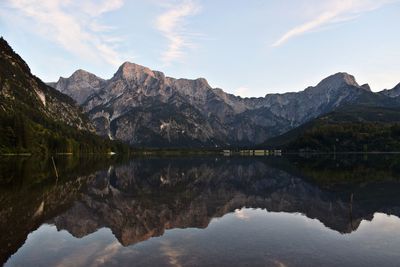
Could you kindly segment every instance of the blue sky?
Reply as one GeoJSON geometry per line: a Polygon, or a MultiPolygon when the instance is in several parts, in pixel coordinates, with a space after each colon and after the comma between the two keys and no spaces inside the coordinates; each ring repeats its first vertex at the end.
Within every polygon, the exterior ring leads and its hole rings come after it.
{"type": "Polygon", "coordinates": [[[77,69],[84,69],[104,78],[110,78],[123,61],[130,61],[164,72],[167,76],[187,78],[206,77],[212,87],[219,87],[228,92],[246,96],[262,96],[268,93],[298,91],[315,84],[328,75],[344,70],[354,75],[360,84],[368,82],[374,91],[394,87],[400,80],[400,0],[241,0],[28,0],[1,0],[0,5],[0,33],[29,64],[33,73],[46,81],[56,81],[59,76],[68,77],[77,69]]]}

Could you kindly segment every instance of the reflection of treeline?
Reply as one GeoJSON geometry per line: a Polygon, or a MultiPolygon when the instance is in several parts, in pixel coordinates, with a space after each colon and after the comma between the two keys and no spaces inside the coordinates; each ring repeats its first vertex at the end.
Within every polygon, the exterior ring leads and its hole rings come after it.
{"type": "Polygon", "coordinates": [[[328,124],[316,125],[310,129],[306,130],[302,135],[285,146],[289,150],[295,150],[324,151],[334,151],[338,152],[355,151],[365,152],[380,151],[400,151],[400,124],[382,123],[351,123],[328,124]]]}
{"type": "MultiPolygon", "coordinates": [[[[41,189],[46,184],[54,185],[56,177],[52,159],[47,157],[17,157],[12,156],[8,157],[0,157],[0,186],[4,189],[12,188],[27,189],[40,185],[41,189]]],[[[112,156],[105,157],[100,155],[89,155],[85,156],[57,156],[53,158],[56,166],[60,181],[76,178],[78,176],[84,176],[92,173],[98,170],[107,169],[110,164],[115,164],[120,162],[124,162],[127,158],[112,156]]]]}
{"type": "Polygon", "coordinates": [[[119,142],[104,139],[91,133],[84,131],[80,131],[64,124],[58,123],[48,119],[33,111],[29,111],[30,115],[29,117],[22,115],[24,112],[16,112],[13,114],[8,114],[0,113],[0,153],[28,153],[39,154],[62,153],[105,153],[110,152],[129,153],[129,147],[119,142]]]}
{"type": "Polygon", "coordinates": [[[178,156],[193,156],[216,155],[220,155],[221,153],[221,149],[219,148],[197,148],[193,147],[181,148],[142,148],[138,147],[140,148],[135,148],[135,150],[130,153],[136,156],[141,156],[152,157],[150,156],[158,157],[167,156],[165,157],[178,156]]]}
{"type": "Polygon", "coordinates": [[[386,154],[356,154],[348,155],[341,154],[337,155],[321,155],[309,157],[293,157],[289,160],[300,170],[304,177],[308,177],[318,184],[326,186],[349,185],[351,184],[358,185],[362,183],[392,181],[400,181],[400,155],[386,154]]]}

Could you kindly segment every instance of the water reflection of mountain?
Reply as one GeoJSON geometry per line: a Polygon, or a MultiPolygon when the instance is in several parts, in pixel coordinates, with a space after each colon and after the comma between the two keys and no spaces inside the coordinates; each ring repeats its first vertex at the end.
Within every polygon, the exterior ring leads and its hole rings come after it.
{"type": "Polygon", "coordinates": [[[53,218],[68,209],[71,205],[80,195],[88,180],[95,178],[94,171],[114,163],[114,160],[106,158],[89,158],[57,157],[55,161],[58,171],[59,179],[56,178],[51,159],[42,159],[30,157],[0,157],[0,263],[5,262],[17,249],[23,245],[29,233],[35,230],[44,222],[53,218]]]}
{"type": "Polygon", "coordinates": [[[83,237],[102,227],[109,227],[122,245],[130,245],[164,233],[166,229],[191,227],[206,228],[212,218],[218,217],[242,207],[260,208],[279,212],[302,213],[311,218],[316,218],[326,226],[341,233],[349,233],[356,230],[362,220],[371,220],[375,211],[400,216],[400,202],[399,161],[394,158],[379,156],[375,158],[328,159],[321,157],[308,159],[302,158],[279,159],[275,158],[186,158],[136,159],[127,164],[121,165],[110,159],[93,159],[55,158],[60,177],[56,180],[51,160],[14,159],[0,160],[0,261],[5,262],[25,241],[27,235],[45,222],[54,223],[58,229],[65,229],[77,237],[83,237]]]}
{"type": "Polygon", "coordinates": [[[349,233],[357,229],[362,219],[371,220],[375,212],[400,215],[399,184],[391,179],[384,182],[368,181],[340,190],[331,190],[317,185],[312,181],[322,174],[315,171],[312,177],[305,175],[301,168],[288,165],[284,160],[259,160],[247,158],[207,158],[181,159],[158,159],[136,160],[127,165],[111,168],[107,171],[97,173],[95,177],[89,181],[87,188],[70,208],[50,221],[56,225],[58,229],[65,229],[78,238],[91,233],[102,227],[109,227],[122,245],[130,245],[164,233],[166,229],[191,227],[206,228],[212,218],[218,217],[242,207],[261,208],[271,211],[292,213],[299,212],[310,218],[316,218],[326,226],[341,233],[349,233]]]}

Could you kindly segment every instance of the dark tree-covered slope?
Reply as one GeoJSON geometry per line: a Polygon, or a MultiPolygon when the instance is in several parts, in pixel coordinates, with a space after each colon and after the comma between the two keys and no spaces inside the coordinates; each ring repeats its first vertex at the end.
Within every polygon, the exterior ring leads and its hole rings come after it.
{"type": "Polygon", "coordinates": [[[286,151],[297,151],[301,150],[310,151],[321,151],[352,152],[357,151],[362,152],[385,151],[400,151],[400,108],[393,108],[366,106],[361,105],[357,106],[347,106],[322,116],[288,132],[280,136],[268,140],[261,146],[265,147],[280,148],[286,151]]]}
{"type": "Polygon", "coordinates": [[[16,54],[4,39],[0,37],[0,153],[34,153],[71,152],[104,152],[123,148],[122,146],[111,141],[102,139],[94,134],[94,127],[71,98],[48,86],[32,74],[28,66],[20,56],[16,54]]]}

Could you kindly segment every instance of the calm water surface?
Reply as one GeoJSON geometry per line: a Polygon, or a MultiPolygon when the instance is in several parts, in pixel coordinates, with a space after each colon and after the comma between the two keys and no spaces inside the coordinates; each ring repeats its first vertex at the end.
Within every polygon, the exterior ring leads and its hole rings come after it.
{"type": "Polygon", "coordinates": [[[55,158],[59,176],[55,176],[51,160],[26,158],[0,158],[0,260],[7,266],[400,266],[400,157],[393,155],[344,155],[339,157],[326,156],[310,157],[293,156],[276,158],[272,157],[252,158],[246,157],[138,158],[128,160],[60,157],[55,158]]]}

